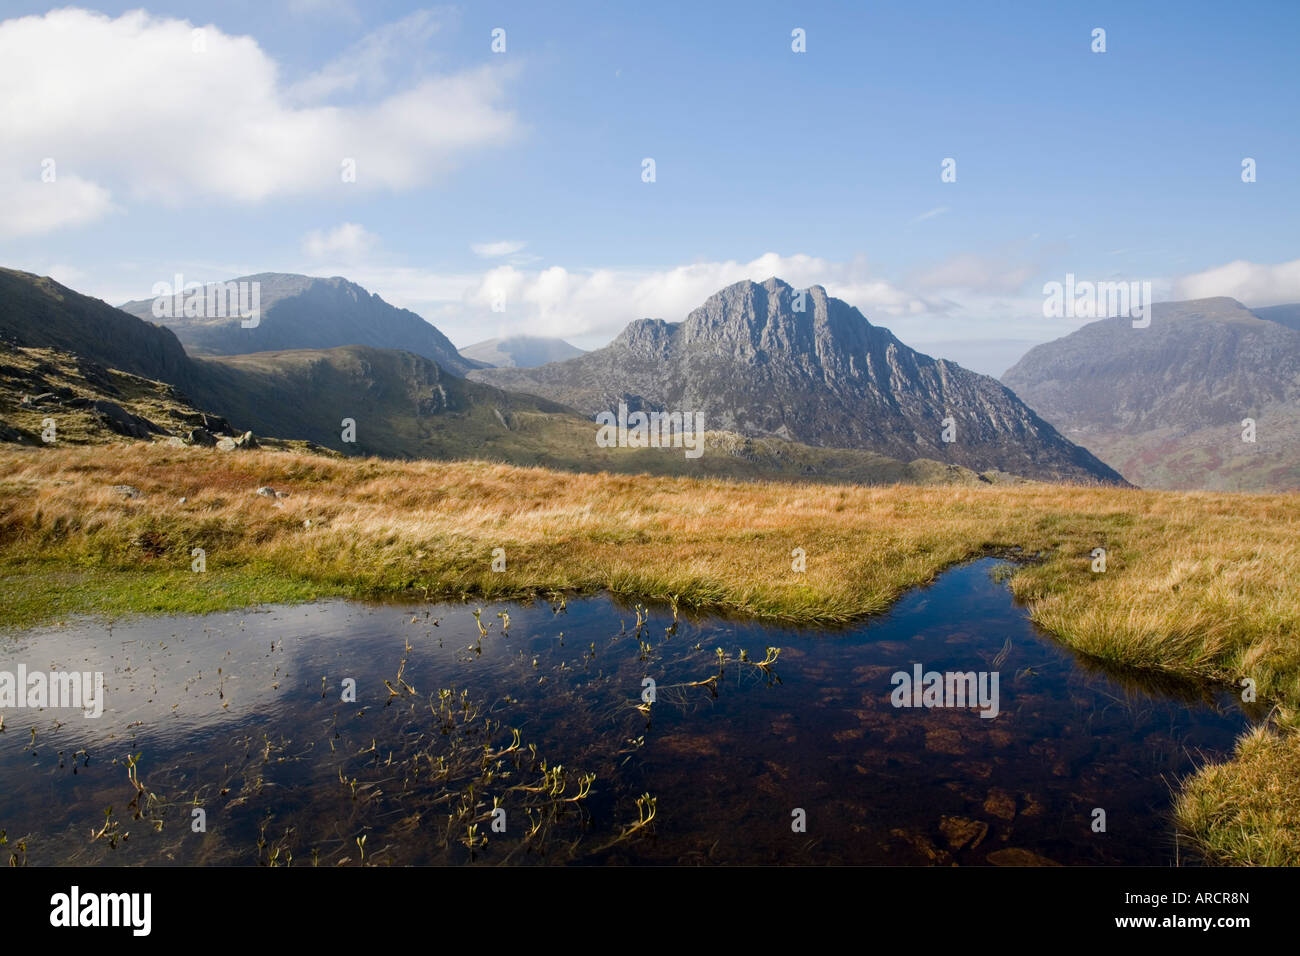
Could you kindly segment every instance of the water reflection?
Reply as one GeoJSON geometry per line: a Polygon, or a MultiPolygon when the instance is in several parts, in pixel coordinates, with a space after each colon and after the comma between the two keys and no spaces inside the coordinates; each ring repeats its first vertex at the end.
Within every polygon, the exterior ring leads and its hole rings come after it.
{"type": "Polygon", "coordinates": [[[1247,721],[1230,694],[1082,662],[1037,631],[990,573],[990,559],[953,569],[879,619],[837,630],[776,628],[594,598],[550,604],[469,605],[407,606],[334,602],[201,617],[140,619],[112,626],[91,622],[12,635],[0,653],[0,666],[104,671],[107,708],[99,721],[68,711],[8,710],[0,740],[1,824],[12,841],[25,836],[31,863],[379,863],[539,862],[1004,864],[1033,862],[1165,864],[1177,855],[1167,815],[1171,788],[1203,756],[1223,756],[1247,721]],[[998,672],[1001,710],[992,720],[967,707],[901,708],[891,705],[891,675],[920,663],[926,671],[998,672]],[[1091,829],[1098,807],[1106,813],[1106,832],[1091,829]]]}

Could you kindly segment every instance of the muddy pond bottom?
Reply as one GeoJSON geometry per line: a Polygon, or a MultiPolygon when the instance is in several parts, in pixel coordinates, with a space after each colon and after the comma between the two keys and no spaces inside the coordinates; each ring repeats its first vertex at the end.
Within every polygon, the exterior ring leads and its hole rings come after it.
{"type": "Polygon", "coordinates": [[[998,579],[991,558],[954,568],[880,617],[847,629],[790,629],[641,607],[601,596],[550,603],[381,605],[338,602],[189,617],[138,618],[116,624],[81,621],[0,637],[0,670],[103,672],[104,713],[95,719],[69,708],[6,708],[0,742],[0,826],[9,840],[0,853],[30,864],[348,865],[541,863],[1018,865],[1173,864],[1195,862],[1179,844],[1168,811],[1179,779],[1204,761],[1224,758],[1249,720],[1230,695],[1191,685],[1146,683],[1089,666],[1037,630],[998,579]],[[901,707],[900,673],[923,672],[997,676],[996,717],[949,694],[930,701],[955,706],[901,707]]]}

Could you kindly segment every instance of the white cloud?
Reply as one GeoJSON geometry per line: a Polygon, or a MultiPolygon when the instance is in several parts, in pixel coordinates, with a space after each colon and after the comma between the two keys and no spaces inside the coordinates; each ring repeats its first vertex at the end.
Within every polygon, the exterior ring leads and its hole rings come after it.
{"type": "Polygon", "coordinates": [[[1222,296],[1232,297],[1246,305],[1259,307],[1300,302],[1300,258],[1287,262],[1272,264],[1261,264],[1238,260],[1177,279],[1174,283],[1174,299],[1192,299],[1222,296]]]}
{"type": "Polygon", "coordinates": [[[599,347],[617,335],[629,322],[650,316],[678,322],[719,289],[743,279],[759,281],[776,276],[800,288],[821,283],[830,293],[860,307],[873,322],[885,318],[918,317],[948,309],[948,303],[918,297],[871,273],[865,258],[840,263],[800,254],[787,257],[772,252],[748,262],[699,262],[661,270],[607,269],[573,270],[560,266],[529,270],[508,262],[483,271],[453,274],[373,264],[349,269],[346,275],[395,304],[409,308],[428,318],[454,341],[464,345],[489,335],[526,334],[560,336],[585,346],[599,347]],[[505,312],[494,312],[491,307],[498,292],[505,296],[505,312]]]}
{"type": "Polygon", "coordinates": [[[896,315],[925,310],[928,305],[885,281],[868,275],[865,260],[839,264],[806,255],[784,256],[772,252],[746,263],[733,261],[696,263],[659,271],[647,272],[600,269],[588,272],[572,272],[558,265],[531,273],[509,265],[489,270],[463,297],[470,306],[489,310],[497,295],[505,296],[506,310],[518,309],[538,335],[613,336],[632,320],[648,317],[679,321],[719,289],[747,278],[759,282],[775,275],[799,288],[821,283],[832,293],[868,310],[896,315]]]}
{"type": "MultiPolygon", "coordinates": [[[[254,202],[281,196],[343,190],[400,190],[423,185],[451,171],[468,152],[509,142],[519,127],[514,114],[500,104],[515,68],[496,64],[445,75],[420,78],[394,90],[358,103],[301,105],[282,82],[280,66],[251,37],[226,34],[217,28],[131,11],[115,19],[85,10],[66,9],[0,22],[0,113],[5,127],[0,142],[0,209],[21,203],[27,232],[96,219],[110,208],[109,196],[181,205],[210,198],[254,202]],[[28,187],[40,179],[33,156],[74,164],[85,202],[49,207],[47,198],[34,198],[28,187]],[[340,174],[345,157],[356,161],[356,183],[344,183],[340,174]],[[203,52],[195,52],[195,38],[201,35],[203,52]]],[[[384,62],[394,37],[383,34],[368,47],[364,42],[332,73],[316,75],[315,97],[359,85],[359,72],[368,63],[384,62]]]]}
{"type": "Polygon", "coordinates": [[[58,174],[56,165],[56,178],[51,182],[42,181],[39,169],[35,169],[29,179],[9,178],[0,171],[0,240],[44,233],[64,227],[81,225],[99,219],[115,208],[108,190],[97,184],[74,175],[58,174]]]}
{"type": "Polygon", "coordinates": [[[471,250],[477,255],[484,258],[498,258],[518,253],[526,247],[526,241],[503,240],[491,242],[471,244],[471,250]]]}
{"type": "Polygon", "coordinates": [[[378,244],[378,236],[368,231],[357,223],[345,223],[329,230],[313,230],[304,237],[303,248],[306,253],[316,259],[332,257],[342,261],[355,261],[370,252],[378,244]]]}
{"type": "Polygon", "coordinates": [[[583,348],[607,345],[629,322],[647,317],[679,322],[719,289],[745,278],[759,282],[775,275],[798,288],[820,283],[830,294],[860,309],[872,324],[888,328],[905,343],[934,356],[948,358],[987,374],[1000,374],[1032,345],[1064,336],[1089,321],[1044,318],[1040,288],[1043,278],[1022,262],[954,257],[925,274],[943,281],[942,291],[933,292],[877,274],[864,257],[839,262],[809,255],[769,253],[747,262],[725,261],[698,262],[659,270],[569,269],[558,265],[538,270],[505,263],[481,272],[453,274],[386,268],[352,270],[345,274],[392,302],[418,312],[461,346],[488,337],[525,333],[562,337],[583,348]],[[504,295],[505,311],[495,313],[491,307],[496,294],[504,295]]]}
{"type": "MultiPolygon", "coordinates": [[[[1044,318],[1041,285],[1049,276],[1020,249],[1006,249],[1002,255],[959,254],[900,282],[877,273],[863,256],[841,262],[803,254],[768,253],[747,262],[721,261],[698,262],[659,270],[569,269],[558,265],[533,270],[506,263],[476,274],[433,275],[412,271],[374,275],[374,290],[399,289],[405,305],[428,317],[456,341],[481,333],[486,325],[499,330],[493,334],[527,333],[565,337],[582,346],[597,346],[609,341],[633,320],[649,317],[679,322],[719,289],[743,279],[761,281],[775,275],[798,288],[820,283],[833,295],[860,309],[871,323],[888,327],[906,343],[958,361],[980,354],[972,342],[997,342],[1004,353],[1016,343],[1048,341],[1065,335],[1089,321],[1044,318]],[[493,312],[491,306],[498,293],[504,296],[505,312],[493,312]]],[[[1272,288],[1272,301],[1300,302],[1300,269],[1300,262],[1273,267],[1251,266],[1249,273],[1262,277],[1253,285],[1262,293],[1272,288]]],[[[1151,276],[1156,301],[1189,296],[1175,293],[1180,280],[1151,276]]],[[[1199,294],[1234,294],[1230,291],[1208,291],[1199,294]]]]}

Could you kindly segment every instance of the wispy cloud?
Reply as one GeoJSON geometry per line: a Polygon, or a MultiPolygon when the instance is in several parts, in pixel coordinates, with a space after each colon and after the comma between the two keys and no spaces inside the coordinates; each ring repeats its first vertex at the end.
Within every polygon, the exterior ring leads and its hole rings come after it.
{"type": "Polygon", "coordinates": [[[950,207],[946,206],[940,206],[929,210],[915,217],[912,221],[914,223],[923,221],[940,216],[950,211],[950,207]]]}
{"type": "Polygon", "coordinates": [[[477,255],[483,258],[500,258],[520,252],[525,248],[527,242],[515,240],[502,240],[489,242],[471,244],[470,248],[477,255]]]}
{"type": "Polygon", "coordinates": [[[286,91],[287,98],[300,102],[313,103],[338,94],[360,92],[374,95],[390,88],[401,71],[418,70],[419,65],[428,61],[427,46],[442,25],[431,11],[419,10],[401,19],[382,26],[365,35],[342,54],[286,91]]]}

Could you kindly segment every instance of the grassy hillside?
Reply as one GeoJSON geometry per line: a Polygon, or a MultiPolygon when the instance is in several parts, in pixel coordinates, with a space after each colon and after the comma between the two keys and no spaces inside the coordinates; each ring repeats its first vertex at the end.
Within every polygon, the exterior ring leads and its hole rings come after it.
{"type": "Polygon", "coordinates": [[[1300,864],[1300,734],[1295,733],[1300,692],[1300,500],[1294,495],[1235,495],[1035,484],[867,487],[570,473],[475,462],[397,462],[256,451],[236,455],[136,444],[107,453],[85,448],[6,450],[0,492],[0,574],[6,592],[3,621],[13,626],[78,612],[193,611],[329,595],[510,596],[597,589],[774,620],[838,623],[886,608],[903,591],[970,556],[999,550],[1030,557],[1010,583],[1038,623],[1073,648],[1106,663],[1228,684],[1253,677],[1262,699],[1279,705],[1275,721],[1243,742],[1236,760],[1206,769],[1187,783],[1178,805],[1182,826],[1219,862],[1300,864]],[[188,571],[192,546],[208,551],[207,574],[188,571]],[[1099,546],[1110,552],[1105,574],[1092,573],[1090,553],[1099,546]],[[792,572],[790,554],[796,546],[807,551],[807,572],[792,572]],[[264,483],[290,494],[276,503],[253,494],[264,483]],[[507,571],[490,570],[494,548],[505,548],[507,571]],[[128,499],[112,489],[123,482],[136,485],[143,496],[128,499]]]}
{"type": "Polygon", "coordinates": [[[184,387],[189,384],[193,369],[182,345],[170,331],[117,310],[97,299],[77,293],[51,279],[16,270],[0,267],[0,341],[9,345],[57,349],[82,356],[100,365],[184,387]]]}
{"type": "Polygon", "coordinates": [[[0,347],[0,419],[8,429],[3,440],[41,446],[42,422],[54,418],[58,440],[75,444],[95,443],[117,439],[136,430],[141,438],[161,434],[149,426],[180,432],[202,424],[200,414],[174,387],[125,372],[107,369],[65,351],[49,348],[0,347]],[[108,403],[126,414],[108,417],[108,403]]]}
{"type": "MultiPolygon", "coordinates": [[[[100,445],[129,438],[145,441],[176,441],[193,429],[204,428],[215,436],[234,436],[241,432],[236,426],[195,406],[185,395],[172,385],[102,366],[80,356],[55,348],[26,348],[0,344],[0,441],[45,448],[44,423],[53,420],[55,445],[100,445]]],[[[262,438],[269,448],[313,450],[310,442],[262,438]]]]}

